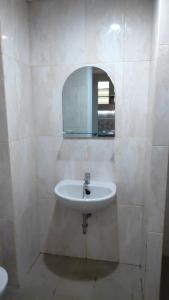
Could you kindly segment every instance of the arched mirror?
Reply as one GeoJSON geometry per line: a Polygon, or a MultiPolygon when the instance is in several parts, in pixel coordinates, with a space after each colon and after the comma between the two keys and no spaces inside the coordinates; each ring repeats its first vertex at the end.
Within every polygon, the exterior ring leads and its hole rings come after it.
{"type": "Polygon", "coordinates": [[[62,97],[63,97],[63,123],[64,137],[115,137],[115,89],[113,84],[110,78],[105,71],[99,68],[88,66],[76,70],[68,77],[64,85],[62,97]]]}

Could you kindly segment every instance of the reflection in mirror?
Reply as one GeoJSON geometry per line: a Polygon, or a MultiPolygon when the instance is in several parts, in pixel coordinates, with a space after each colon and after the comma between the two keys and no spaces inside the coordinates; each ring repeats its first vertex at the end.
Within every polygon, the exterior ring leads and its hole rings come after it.
{"type": "Polygon", "coordinates": [[[63,119],[64,137],[102,137],[106,136],[115,137],[115,91],[114,86],[111,80],[105,71],[98,68],[89,66],[81,68],[73,72],[67,79],[64,85],[63,90],[63,119]]]}

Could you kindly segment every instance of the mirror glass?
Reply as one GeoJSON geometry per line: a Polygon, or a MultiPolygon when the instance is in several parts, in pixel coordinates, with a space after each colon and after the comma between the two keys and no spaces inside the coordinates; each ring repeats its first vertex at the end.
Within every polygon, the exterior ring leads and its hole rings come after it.
{"type": "Polygon", "coordinates": [[[67,137],[115,137],[115,91],[114,86],[111,80],[105,71],[96,67],[88,66],[79,69],[73,72],[67,79],[64,85],[63,90],[63,120],[64,136],[67,137]]]}

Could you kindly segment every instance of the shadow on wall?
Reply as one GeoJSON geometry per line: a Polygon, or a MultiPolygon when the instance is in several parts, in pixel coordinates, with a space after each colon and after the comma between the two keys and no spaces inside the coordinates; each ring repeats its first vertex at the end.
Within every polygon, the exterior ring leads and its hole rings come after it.
{"type": "MultiPolygon", "coordinates": [[[[101,212],[94,213],[88,221],[88,228],[86,236],[82,232],[82,215],[81,213],[62,206],[62,204],[56,199],[54,210],[49,223],[48,232],[44,242],[43,252],[53,254],[70,257],[83,258],[113,262],[119,262],[119,252],[117,214],[117,200],[112,204],[101,212]]],[[[66,267],[62,269],[62,259],[60,259],[57,271],[61,276],[70,277],[75,276],[76,278],[89,279],[89,271],[91,264],[84,260],[80,262],[75,260],[75,264],[73,268],[70,260],[70,268],[66,270],[66,267]],[[80,269],[78,268],[80,263],[80,269]]],[[[97,273],[97,268],[100,277],[104,277],[107,273],[111,272],[117,266],[115,265],[106,266],[101,273],[102,264],[98,265],[93,261],[93,270],[96,275],[97,273]]],[[[91,275],[93,279],[92,272],[91,275]]]]}
{"type": "MultiPolygon", "coordinates": [[[[9,284],[18,285],[18,280],[16,254],[16,245],[14,224],[13,209],[12,187],[11,176],[10,160],[9,145],[8,131],[7,116],[6,107],[5,88],[5,84],[3,66],[2,54],[1,43],[0,39],[0,144],[1,142],[0,149],[0,264],[7,270],[9,278],[9,284]]],[[[0,29],[0,36],[1,34],[1,27],[0,29]]]]}
{"type": "Polygon", "coordinates": [[[59,275],[60,277],[67,278],[72,280],[87,281],[91,280],[95,280],[106,277],[110,274],[115,271],[118,266],[118,263],[113,263],[94,260],[89,259],[73,258],[62,256],[55,256],[55,261],[54,261],[52,256],[50,255],[44,255],[43,258],[46,265],[53,273],[59,275]]]}

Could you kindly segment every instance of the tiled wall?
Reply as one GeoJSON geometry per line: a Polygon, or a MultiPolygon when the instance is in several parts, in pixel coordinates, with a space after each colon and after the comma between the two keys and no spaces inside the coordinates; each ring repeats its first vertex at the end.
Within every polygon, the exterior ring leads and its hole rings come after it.
{"type": "MultiPolygon", "coordinates": [[[[28,268],[39,252],[39,241],[37,207],[37,199],[35,175],[35,169],[34,136],[32,110],[31,73],[29,62],[29,36],[28,9],[26,1],[18,0],[19,1],[12,0],[10,1],[0,1],[1,40],[2,42],[2,59],[4,75],[3,79],[7,120],[7,127],[8,131],[6,135],[8,143],[1,146],[1,152],[2,160],[5,161],[5,156],[9,155],[10,162],[9,166],[10,178],[12,186],[11,191],[12,195],[13,215],[12,223],[3,221],[1,232],[4,234],[4,241],[3,250],[8,256],[6,268],[9,273],[10,281],[14,274],[10,270],[10,265],[13,266],[14,260],[9,252],[10,250],[13,254],[16,250],[17,265],[17,269],[14,265],[15,272],[18,268],[18,278],[20,282],[28,268]],[[13,240],[10,236],[13,229],[15,233],[13,240]]],[[[1,171],[2,176],[7,176],[8,169],[6,165],[1,171]]],[[[4,205],[6,210],[8,208],[7,197],[4,205]]],[[[9,181],[7,177],[6,182],[3,182],[3,186],[7,185],[9,181]]]]}
{"type": "Polygon", "coordinates": [[[161,262],[163,241],[165,206],[166,196],[167,171],[168,167],[169,125],[169,80],[168,82],[169,74],[169,20],[168,22],[169,5],[168,1],[164,0],[156,1],[155,37],[153,45],[155,50],[154,51],[153,61],[154,67],[154,78],[151,86],[152,90],[154,104],[152,128],[151,150],[150,159],[149,187],[147,197],[145,204],[146,212],[146,233],[147,237],[146,250],[145,289],[145,299],[147,300],[151,299],[158,300],[159,298],[161,267],[161,262]]]}
{"type": "Polygon", "coordinates": [[[33,86],[33,96],[35,127],[37,138],[38,193],[41,222],[41,249],[46,252],[67,255],[96,258],[108,260],[119,260],[126,263],[140,264],[142,260],[143,216],[143,207],[144,199],[143,188],[145,165],[147,129],[147,115],[149,111],[148,93],[151,52],[153,1],[121,0],[89,0],[83,1],[77,0],[47,1],[33,1],[30,5],[31,47],[31,54],[33,86]],[[116,140],[62,140],[62,88],[66,79],[71,72],[80,67],[88,64],[101,68],[107,72],[115,85],[116,97],[116,140]],[[108,180],[117,182],[117,204],[100,213],[93,215],[89,222],[88,235],[83,237],[81,227],[82,217],[77,213],[63,208],[56,200],[53,191],[55,184],[62,178],[83,178],[85,171],[90,171],[92,179],[108,180]],[[115,32],[112,24],[119,24],[119,29],[115,32]]]}
{"type": "Polygon", "coordinates": [[[0,74],[0,83],[4,84],[0,90],[0,115],[2,113],[0,131],[0,173],[5,175],[0,177],[1,195],[5,202],[1,202],[3,214],[0,218],[0,233],[5,255],[1,252],[5,263],[12,261],[8,266],[11,278],[16,279],[15,249],[18,260],[18,274],[20,279],[39,250],[38,210],[40,218],[40,228],[41,250],[45,252],[125,262],[139,265],[143,262],[144,238],[146,242],[145,260],[146,264],[145,289],[147,299],[158,300],[163,233],[163,226],[169,137],[168,132],[168,62],[169,38],[167,18],[168,4],[166,0],[157,1],[156,17],[153,24],[154,0],[106,0],[34,1],[27,6],[25,1],[0,1],[0,15],[2,31],[1,39],[2,43],[0,74]],[[116,91],[116,140],[62,140],[62,87],[69,74],[76,69],[86,65],[93,65],[106,71],[113,81],[116,91]],[[97,213],[90,218],[87,237],[82,235],[80,214],[63,208],[54,197],[53,188],[61,178],[83,178],[85,171],[90,171],[93,179],[114,180],[117,184],[117,202],[103,212],[97,213]],[[30,22],[31,56],[32,69],[29,67],[29,20],[30,22]],[[121,25],[119,31],[113,31],[113,24],[121,25]],[[35,175],[35,149],[37,161],[37,179],[35,175]],[[145,192],[145,181],[148,177],[148,193],[145,192]],[[11,186],[11,192],[5,187],[4,181],[11,186]],[[155,27],[153,44],[151,42],[153,27],[155,27]],[[154,75],[149,82],[149,71],[154,75]],[[37,207],[36,186],[38,190],[38,205],[37,207]],[[34,138],[36,134],[36,147],[34,150],[34,138]],[[149,87],[153,89],[153,93],[148,93],[149,87]],[[30,15],[28,20],[27,10],[28,6],[30,15]],[[155,116],[152,123],[153,111],[155,116]],[[4,115],[8,118],[3,120],[4,115]]]}

